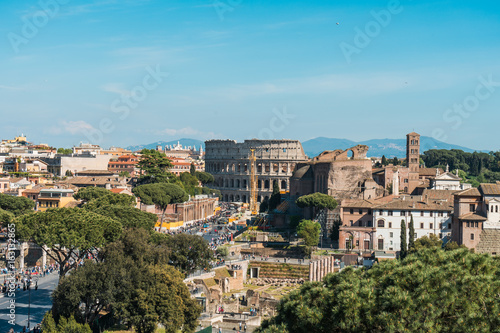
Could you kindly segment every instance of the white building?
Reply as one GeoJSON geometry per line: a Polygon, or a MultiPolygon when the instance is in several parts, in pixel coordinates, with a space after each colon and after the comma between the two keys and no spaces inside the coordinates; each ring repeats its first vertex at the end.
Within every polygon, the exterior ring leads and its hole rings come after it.
{"type": "Polygon", "coordinates": [[[449,167],[447,166],[445,173],[441,174],[436,174],[436,177],[430,179],[430,188],[434,190],[448,190],[457,191],[464,190],[468,189],[472,187],[472,185],[468,183],[461,183],[461,179],[458,175],[458,168],[455,175],[449,172],[449,167]]]}
{"type": "Polygon", "coordinates": [[[374,246],[376,250],[391,251],[400,251],[401,247],[400,239],[401,233],[401,221],[405,220],[407,231],[408,233],[411,216],[413,216],[415,235],[415,239],[433,234],[441,239],[448,240],[451,235],[451,214],[453,210],[453,201],[441,201],[419,201],[402,197],[385,204],[377,206],[373,211],[373,222],[376,229],[376,238],[374,246]]]}

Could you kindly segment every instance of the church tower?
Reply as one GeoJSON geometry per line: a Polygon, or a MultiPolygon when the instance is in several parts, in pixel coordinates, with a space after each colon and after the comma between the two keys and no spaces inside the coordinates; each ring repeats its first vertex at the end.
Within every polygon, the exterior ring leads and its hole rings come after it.
{"type": "Polygon", "coordinates": [[[412,193],[419,184],[420,183],[419,176],[420,154],[420,134],[413,132],[408,134],[407,135],[407,163],[409,171],[408,182],[408,193],[412,193]]]}

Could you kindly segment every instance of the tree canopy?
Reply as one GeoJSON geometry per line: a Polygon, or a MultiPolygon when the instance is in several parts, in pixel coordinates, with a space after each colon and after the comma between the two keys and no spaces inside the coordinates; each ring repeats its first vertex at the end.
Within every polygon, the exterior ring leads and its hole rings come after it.
{"type": "MultiPolygon", "coordinates": [[[[96,332],[95,320],[103,309],[117,322],[123,323],[136,332],[154,333],[159,322],[165,326],[166,332],[194,332],[201,307],[192,299],[186,286],[183,282],[183,275],[167,263],[170,250],[165,244],[158,245],[145,230],[129,230],[123,233],[120,239],[115,242],[107,244],[102,252],[103,262],[88,261],[61,281],[53,294],[54,304],[52,312],[55,318],[74,316],[78,322],[90,324],[96,332]]],[[[107,329],[101,325],[101,319],[99,329],[107,329]]]]}
{"type": "Polygon", "coordinates": [[[296,200],[296,204],[301,208],[310,207],[315,207],[321,209],[326,209],[332,210],[336,208],[337,204],[336,200],[332,197],[326,194],[317,192],[312,194],[306,195],[300,197],[296,200]]]}
{"type": "Polygon", "coordinates": [[[17,216],[31,212],[35,208],[35,203],[34,201],[22,196],[12,196],[0,193],[0,209],[10,212],[17,216]]]}
{"type": "Polygon", "coordinates": [[[168,171],[173,165],[164,153],[153,149],[143,149],[141,152],[141,156],[139,161],[137,165],[142,172],[142,173],[139,179],[139,183],[160,183],[168,181],[171,178],[176,176],[168,171]]]}
{"type": "Polygon", "coordinates": [[[167,246],[170,248],[171,252],[169,259],[169,263],[178,269],[178,270],[187,275],[201,268],[209,268],[209,264],[213,256],[213,255],[208,246],[208,242],[200,236],[181,233],[170,237],[167,241],[167,246]]]}
{"type": "Polygon", "coordinates": [[[100,247],[118,238],[122,231],[122,225],[117,221],[111,218],[97,214],[88,210],[77,208],[52,208],[42,212],[20,216],[14,220],[16,227],[16,237],[22,241],[32,241],[41,247],[45,246],[53,251],[46,252],[50,257],[60,264],[60,277],[64,276],[68,271],[77,265],[78,260],[83,259],[92,249],[100,247]],[[65,266],[66,262],[70,265],[65,266]]]}
{"type": "Polygon", "coordinates": [[[133,196],[125,194],[117,194],[110,191],[106,189],[97,187],[87,187],[79,190],[75,196],[74,195],[75,199],[84,201],[85,206],[97,208],[101,206],[115,205],[132,207],[136,205],[136,200],[133,196]]]}
{"type": "Polygon", "coordinates": [[[92,205],[87,205],[83,207],[98,214],[109,217],[120,222],[124,228],[142,228],[146,230],[153,230],[154,227],[158,219],[157,215],[155,214],[143,211],[134,207],[117,205],[101,205],[97,207],[92,205]]]}
{"type": "Polygon", "coordinates": [[[411,254],[403,260],[384,261],[367,270],[348,267],[339,273],[327,275],[322,282],[305,283],[300,289],[292,292],[281,300],[277,310],[277,316],[264,323],[258,332],[316,332],[320,333],[339,332],[470,332],[496,332],[500,326],[500,303],[498,299],[500,292],[500,260],[487,254],[475,254],[465,249],[446,251],[436,248],[428,248],[411,254]]]}
{"type": "Polygon", "coordinates": [[[306,245],[310,247],[318,245],[321,229],[321,225],[317,222],[311,220],[307,220],[303,219],[299,224],[297,228],[297,233],[299,237],[303,238],[306,245]]]}
{"type": "Polygon", "coordinates": [[[211,174],[206,172],[202,172],[196,171],[195,174],[196,178],[204,185],[209,184],[214,182],[214,178],[211,174]]]}
{"type": "Polygon", "coordinates": [[[12,213],[11,212],[0,209],[0,225],[7,227],[8,224],[12,222],[15,217],[16,216],[12,213]]]}

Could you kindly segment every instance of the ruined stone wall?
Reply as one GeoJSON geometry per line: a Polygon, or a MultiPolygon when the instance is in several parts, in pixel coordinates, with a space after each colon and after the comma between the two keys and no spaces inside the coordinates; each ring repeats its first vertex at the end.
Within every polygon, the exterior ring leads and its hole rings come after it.
{"type": "Polygon", "coordinates": [[[327,182],[328,194],[338,199],[353,198],[362,198],[362,185],[366,179],[372,179],[372,166],[370,160],[344,160],[342,161],[334,161],[330,163],[327,182]]]}
{"type": "Polygon", "coordinates": [[[205,158],[205,171],[213,175],[215,180],[213,188],[220,190],[225,201],[250,202],[250,149],[255,149],[256,163],[256,173],[258,180],[258,202],[262,201],[266,197],[270,197],[272,193],[273,182],[277,181],[281,191],[290,192],[290,178],[297,163],[306,161],[307,159],[300,142],[296,140],[245,140],[242,144],[232,140],[210,140],[205,142],[206,151],[205,158]]]}

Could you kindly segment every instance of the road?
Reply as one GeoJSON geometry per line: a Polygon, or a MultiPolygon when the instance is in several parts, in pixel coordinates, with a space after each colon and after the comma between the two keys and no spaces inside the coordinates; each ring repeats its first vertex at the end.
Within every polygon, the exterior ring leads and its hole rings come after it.
{"type": "Polygon", "coordinates": [[[58,281],[58,276],[57,272],[54,272],[42,278],[38,282],[38,290],[35,290],[34,286],[32,286],[31,291],[16,291],[15,296],[11,298],[6,294],[2,294],[0,301],[0,333],[8,332],[13,327],[16,333],[22,331],[23,326],[28,326],[28,305],[29,297],[31,297],[30,316],[30,326],[32,327],[41,322],[45,313],[51,309],[52,303],[51,294],[57,285],[58,281]],[[12,319],[9,318],[10,312],[9,306],[10,306],[12,300],[15,300],[15,314],[14,325],[8,322],[12,319]]]}

